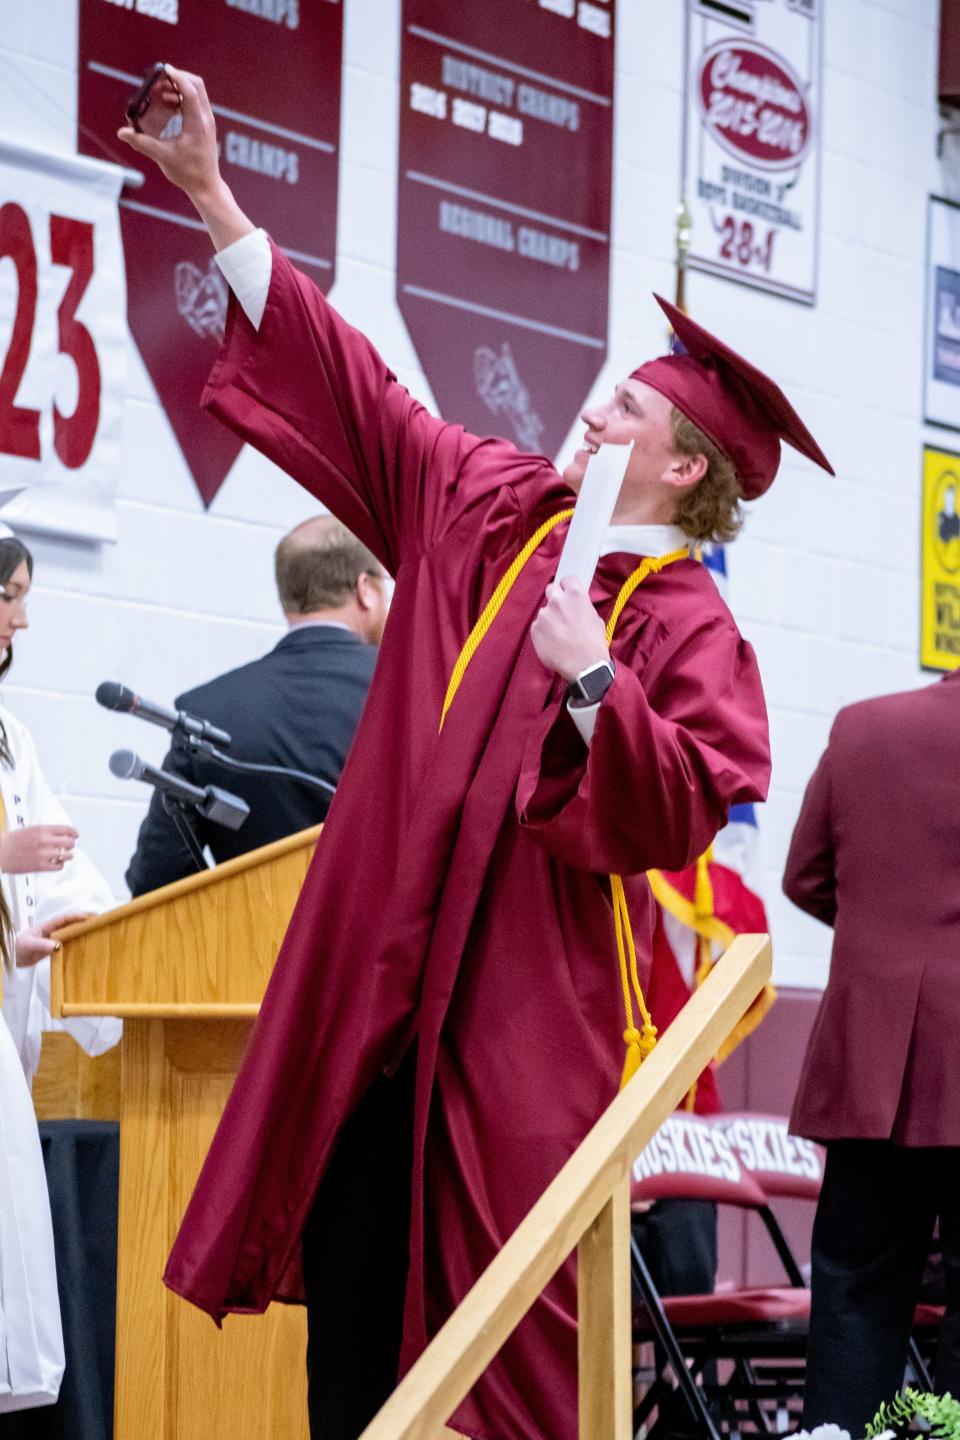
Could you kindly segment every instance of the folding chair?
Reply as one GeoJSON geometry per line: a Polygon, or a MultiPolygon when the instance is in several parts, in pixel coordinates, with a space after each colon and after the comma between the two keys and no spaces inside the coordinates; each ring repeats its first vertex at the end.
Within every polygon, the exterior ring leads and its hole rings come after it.
{"type": "Polygon", "coordinates": [[[945,1312],[945,1271],[938,1223],[928,1255],[927,1264],[921,1287],[921,1300],[915,1313],[914,1336],[918,1351],[928,1370],[932,1375],[939,1336],[939,1328],[945,1312]]]}
{"type": "Polygon", "coordinates": [[[631,1247],[634,1284],[642,1300],[634,1315],[635,1338],[654,1344],[654,1379],[634,1411],[634,1430],[645,1427],[648,1440],[686,1433],[714,1440],[723,1435],[737,1435],[746,1427],[767,1436],[780,1433],[787,1427],[789,1406],[801,1392],[810,1298],[803,1277],[762,1189],[741,1160],[728,1135],[718,1124],[693,1115],[672,1115],[633,1165],[631,1202],[638,1208],[650,1201],[671,1198],[710,1200],[759,1214],[783,1266],[788,1283],[778,1287],[743,1287],[711,1294],[661,1298],[636,1240],[631,1247]],[[759,1361],[775,1362],[761,1375],[759,1361]]]}

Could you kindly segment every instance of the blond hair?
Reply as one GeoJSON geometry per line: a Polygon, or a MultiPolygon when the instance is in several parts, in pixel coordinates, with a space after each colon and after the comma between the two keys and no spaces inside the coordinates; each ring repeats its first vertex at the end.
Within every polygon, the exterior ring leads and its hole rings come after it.
{"type": "Polygon", "coordinates": [[[675,514],[675,522],[691,540],[725,543],[733,540],[740,531],[744,519],[741,504],[743,496],[734,466],[707,435],[676,407],[671,412],[674,446],[679,453],[686,456],[703,455],[707,461],[707,470],[697,483],[681,495],[675,514]]]}

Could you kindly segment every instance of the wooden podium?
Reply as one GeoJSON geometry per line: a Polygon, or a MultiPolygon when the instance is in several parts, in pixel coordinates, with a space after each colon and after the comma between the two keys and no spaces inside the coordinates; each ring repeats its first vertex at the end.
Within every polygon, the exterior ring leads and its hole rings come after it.
{"type": "Polygon", "coordinates": [[[305,1313],[301,1307],[273,1305],[263,1317],[229,1317],[219,1331],[208,1317],[167,1290],[160,1281],[166,1259],[228,1094],[321,829],[315,827],[142,897],[116,910],[64,930],[52,973],[53,1014],[123,1016],[120,1105],[121,1139],[115,1440],[306,1440],[305,1313]]]}

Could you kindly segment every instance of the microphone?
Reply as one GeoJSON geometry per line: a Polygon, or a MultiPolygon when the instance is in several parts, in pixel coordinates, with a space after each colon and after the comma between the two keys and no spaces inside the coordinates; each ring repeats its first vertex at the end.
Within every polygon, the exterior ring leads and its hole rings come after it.
{"type": "Polygon", "coordinates": [[[131,749],[121,749],[112,753],[109,759],[109,768],[113,775],[123,780],[136,779],[153,786],[180,803],[193,806],[203,818],[232,830],[238,830],[249,816],[249,807],[243,799],[216,786],[198,787],[176,775],[147,763],[131,749]]]}
{"type": "Polygon", "coordinates": [[[196,718],[183,711],[175,711],[140,696],[129,688],[116,682],[104,681],[97,688],[94,699],[105,708],[130,714],[174,732],[205,739],[222,746],[229,746],[231,739],[229,734],[205,720],[196,718]]]}

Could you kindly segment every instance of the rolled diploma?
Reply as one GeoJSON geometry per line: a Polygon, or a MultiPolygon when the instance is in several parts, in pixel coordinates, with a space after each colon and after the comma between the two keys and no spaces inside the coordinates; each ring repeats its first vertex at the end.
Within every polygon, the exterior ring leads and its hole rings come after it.
{"type": "Polygon", "coordinates": [[[610,524],[632,450],[630,445],[604,444],[589,460],[556,573],[557,580],[574,575],[588,590],[596,570],[604,538],[610,524]]]}

